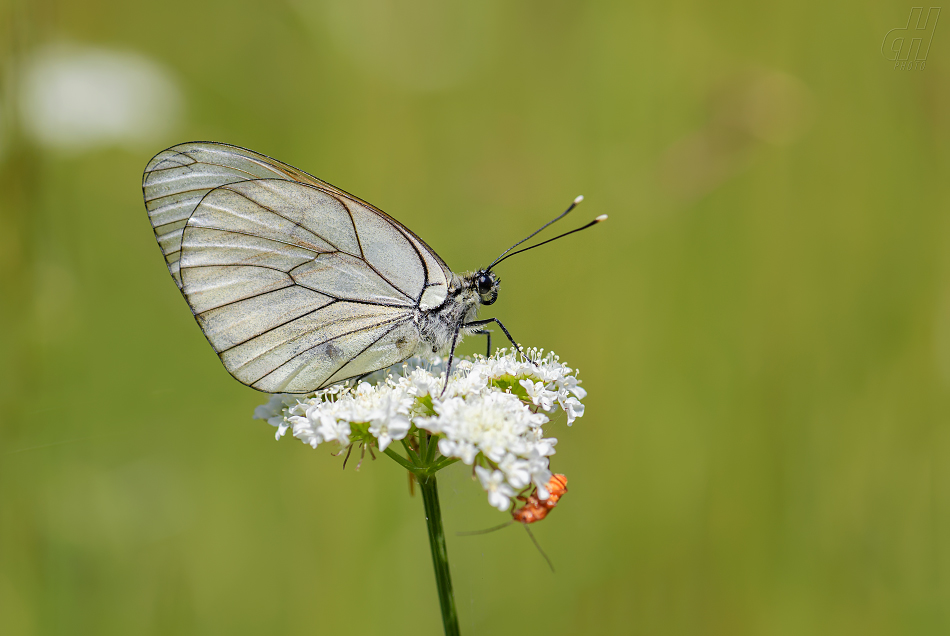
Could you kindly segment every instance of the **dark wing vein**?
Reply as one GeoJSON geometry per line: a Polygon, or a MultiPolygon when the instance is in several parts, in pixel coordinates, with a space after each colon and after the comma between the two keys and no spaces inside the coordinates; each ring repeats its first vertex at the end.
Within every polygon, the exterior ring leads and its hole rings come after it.
{"type": "MultiPolygon", "coordinates": [[[[330,372],[326,374],[327,381],[334,376],[337,372],[371,347],[384,337],[390,333],[402,323],[407,321],[403,319],[396,318],[389,321],[385,321],[372,325],[359,328],[334,336],[314,345],[295,355],[295,359],[331,341],[335,340],[358,333],[378,328],[389,323],[394,323],[391,328],[358,353],[350,357],[337,366],[330,372]]],[[[285,386],[290,384],[303,370],[308,365],[302,362],[294,373],[283,380],[285,386]]],[[[257,378],[250,384],[255,384],[275,371],[274,369],[257,378]]],[[[259,355],[254,358],[255,360],[261,356],[259,355]]]]}
{"type": "MultiPolygon", "coordinates": [[[[419,298],[414,299],[395,284],[386,276],[375,267],[365,256],[365,252],[363,251],[362,242],[351,211],[344,201],[334,197],[338,201],[342,204],[350,217],[361,253],[363,262],[374,271],[377,275],[394,289],[398,291],[409,300],[413,301],[418,309],[420,302],[421,292],[419,298]]],[[[422,263],[423,270],[425,273],[425,262],[422,263]]],[[[412,241],[406,240],[412,247],[412,241]]],[[[424,261],[421,256],[417,254],[420,259],[424,261]]],[[[423,285],[423,292],[426,287],[423,285]]]]}
{"type": "MultiPolygon", "coordinates": [[[[319,238],[335,248],[337,252],[347,253],[332,241],[316,231],[306,227],[271,208],[257,201],[255,201],[243,193],[226,186],[234,184],[228,184],[215,189],[220,189],[235,193],[251,203],[291,223],[295,226],[319,238]]],[[[266,181],[266,179],[255,179],[250,181],[266,181]]],[[[320,253],[332,253],[330,252],[317,252],[320,253]]],[[[196,208],[200,207],[200,202],[196,208]]]]}
{"type": "MultiPolygon", "coordinates": [[[[333,302],[342,301],[356,304],[386,307],[409,311],[411,308],[405,305],[395,304],[366,300],[342,297],[302,285],[296,282],[292,282],[286,287],[299,287],[327,297],[333,299],[333,302]]],[[[241,302],[271,293],[275,290],[270,290],[240,298],[208,308],[200,313],[195,313],[196,316],[241,302]]],[[[197,265],[195,266],[189,266],[181,269],[188,269],[204,267],[260,267],[264,269],[268,269],[286,274],[290,280],[293,281],[292,276],[288,273],[276,268],[257,265],[197,265]]],[[[321,309],[333,303],[329,303],[317,309],[321,309]]]]}
{"type": "Polygon", "coordinates": [[[269,270],[279,272],[288,276],[290,276],[287,271],[277,268],[264,265],[254,264],[246,264],[232,263],[230,264],[207,264],[191,265],[181,268],[184,269],[191,269],[209,267],[255,267],[269,270]]]}
{"type": "MultiPolygon", "coordinates": [[[[281,244],[307,251],[318,255],[339,253],[341,250],[323,252],[301,245],[285,241],[248,232],[233,229],[204,225],[197,225],[193,226],[185,226],[190,229],[210,230],[258,238],[265,241],[281,244]]],[[[238,263],[231,263],[220,266],[237,265],[241,265],[238,263]]],[[[186,269],[193,266],[183,266],[182,269],[186,269]]],[[[247,265],[251,267],[257,265],[247,265]]]]}
{"type": "MultiPolygon", "coordinates": [[[[423,272],[423,284],[415,301],[416,307],[420,306],[422,297],[426,290],[429,278],[428,267],[425,259],[413,241],[407,237],[405,237],[407,241],[413,249],[420,262],[423,272]]],[[[395,230],[400,231],[400,229],[397,225],[395,230]]]]}
{"type": "MultiPolygon", "coordinates": [[[[177,164],[166,167],[159,168],[159,167],[154,168],[147,173],[147,179],[156,173],[178,168],[182,168],[191,170],[193,166],[200,165],[219,167],[236,172],[244,173],[250,177],[249,179],[239,179],[239,181],[250,180],[254,180],[262,178],[254,174],[243,169],[216,163],[205,161],[200,161],[195,159],[186,153],[180,153],[192,159],[192,163],[186,164],[177,164]]],[[[146,181],[143,185],[154,185],[154,183],[146,181]]],[[[170,160],[169,158],[163,160],[158,165],[170,160]]]]}
{"type": "MultiPolygon", "coordinates": [[[[224,349],[215,351],[220,355],[229,351],[234,348],[247,343],[257,338],[297,320],[302,319],[337,303],[340,300],[333,300],[327,304],[288,320],[282,323],[273,326],[265,330],[261,331],[241,342],[236,343],[224,349]]],[[[279,344],[264,352],[265,353],[281,345],[279,344]]],[[[251,359],[256,359],[261,356],[258,355],[251,359]]],[[[250,297],[255,298],[263,294],[250,297]]],[[[197,318],[200,314],[195,314],[197,318]]]]}
{"type": "Polygon", "coordinates": [[[357,240],[357,244],[360,250],[360,257],[368,264],[362,245],[362,241],[355,223],[352,212],[346,202],[335,196],[331,195],[337,201],[342,205],[350,219],[353,230],[357,240]]]}
{"type": "MultiPolygon", "coordinates": [[[[391,328],[374,340],[360,351],[338,366],[327,376],[328,380],[347,365],[355,360],[369,349],[391,333],[403,323],[408,321],[402,320],[404,321],[393,321],[394,323],[391,328]]],[[[376,369],[367,372],[372,372],[380,369],[376,369]]],[[[379,367],[383,369],[387,367],[379,367]]],[[[360,372],[361,374],[365,372],[360,372]]]]}

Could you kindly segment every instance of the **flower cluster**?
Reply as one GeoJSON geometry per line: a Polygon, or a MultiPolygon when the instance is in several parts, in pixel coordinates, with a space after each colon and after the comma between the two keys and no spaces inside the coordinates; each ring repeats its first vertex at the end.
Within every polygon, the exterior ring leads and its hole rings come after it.
{"type": "Polygon", "coordinates": [[[546,486],[550,478],[549,459],[555,452],[556,438],[545,437],[542,428],[557,409],[565,411],[568,426],[585,413],[582,401],[587,392],[579,386],[577,371],[560,362],[555,354],[532,349],[524,352],[530,360],[515,351],[502,349],[492,356],[460,360],[445,385],[444,360],[430,362],[414,358],[357,382],[336,385],[307,396],[277,395],[255,410],[255,417],[276,426],[278,439],[291,429],[293,435],[315,448],[322,443],[337,443],[341,449],[360,442],[393,455],[390,443],[402,440],[411,460],[418,431],[428,432],[444,459],[440,464],[436,456],[429,465],[446,465],[457,459],[471,466],[488,495],[490,505],[507,511],[515,494],[534,484],[540,499],[548,499],[546,486]]]}

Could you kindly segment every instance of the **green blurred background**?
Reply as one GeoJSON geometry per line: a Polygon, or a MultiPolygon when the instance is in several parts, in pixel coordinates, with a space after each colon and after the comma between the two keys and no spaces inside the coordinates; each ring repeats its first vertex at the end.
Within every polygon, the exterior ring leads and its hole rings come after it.
{"type": "Polygon", "coordinates": [[[420,499],[409,497],[405,472],[386,457],[343,473],[339,461],[250,418],[263,396],[231,380],[208,346],[165,269],[141,201],[140,174],[151,155],[177,142],[204,138],[245,146],[295,165],[378,205],[424,237],[456,271],[477,267],[565,207],[579,193],[587,197],[568,226],[608,212],[608,224],[503,264],[501,300],[490,308],[524,343],[552,349],[582,371],[588,412],[569,430],[561,417],[549,428],[561,441],[552,466],[570,477],[570,495],[535,532],[559,570],[553,576],[520,528],[464,539],[454,535],[504,521],[458,464],[439,479],[463,634],[890,635],[950,633],[950,256],[947,167],[950,136],[950,24],[938,24],[924,69],[900,70],[881,53],[884,34],[907,23],[910,3],[513,2],[443,3],[436,0],[260,3],[1,0],[0,21],[0,634],[440,634],[441,628],[420,499]]]}

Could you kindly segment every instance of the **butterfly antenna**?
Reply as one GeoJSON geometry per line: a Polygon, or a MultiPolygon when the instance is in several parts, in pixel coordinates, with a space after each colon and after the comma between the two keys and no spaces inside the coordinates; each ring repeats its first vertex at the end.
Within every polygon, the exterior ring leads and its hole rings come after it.
{"type": "Polygon", "coordinates": [[[539,552],[545,560],[553,573],[556,573],[553,563],[543,550],[533,534],[527,524],[523,524],[524,527],[529,537],[539,552]]]}
{"type": "Polygon", "coordinates": [[[570,206],[562,213],[542,226],[537,230],[528,236],[514,244],[506,250],[490,265],[486,269],[486,271],[490,271],[494,265],[501,261],[510,251],[519,245],[530,239],[549,226],[562,218],[572,211],[580,202],[582,202],[584,197],[581,195],[576,197],[570,206]]]}
{"type": "Polygon", "coordinates": [[[511,525],[515,521],[509,521],[504,523],[497,526],[486,529],[473,531],[462,532],[458,532],[455,536],[470,536],[486,534],[500,530],[505,528],[511,525]]]}
{"type": "Polygon", "coordinates": [[[597,217],[594,220],[583,226],[528,247],[518,250],[500,258],[493,263],[488,269],[490,269],[502,261],[515,255],[535,248],[577,232],[587,229],[607,219],[608,215],[604,214],[597,217]]]}

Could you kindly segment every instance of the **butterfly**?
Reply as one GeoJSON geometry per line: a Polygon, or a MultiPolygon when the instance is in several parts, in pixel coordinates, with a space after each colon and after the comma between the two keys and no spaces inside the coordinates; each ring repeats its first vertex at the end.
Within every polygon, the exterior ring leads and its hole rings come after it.
{"type": "MultiPolygon", "coordinates": [[[[507,250],[487,268],[456,275],[420,237],[387,214],[364,201],[287,164],[243,148],[215,142],[189,142],[166,149],[148,161],[142,183],[146,210],[169,271],[192,311],[196,321],[228,372],[242,384],[267,393],[307,393],[388,367],[414,355],[450,351],[447,376],[457,344],[465,334],[486,333],[482,328],[496,322],[516,349],[521,349],[498,318],[477,320],[478,307],[496,302],[500,281],[491,269],[504,259],[554,239],[514,252],[510,251],[571,211],[583,197],[578,197],[568,210],[507,250]]],[[[590,227],[607,218],[604,214],[585,226],[554,238],[590,227]]]]}

